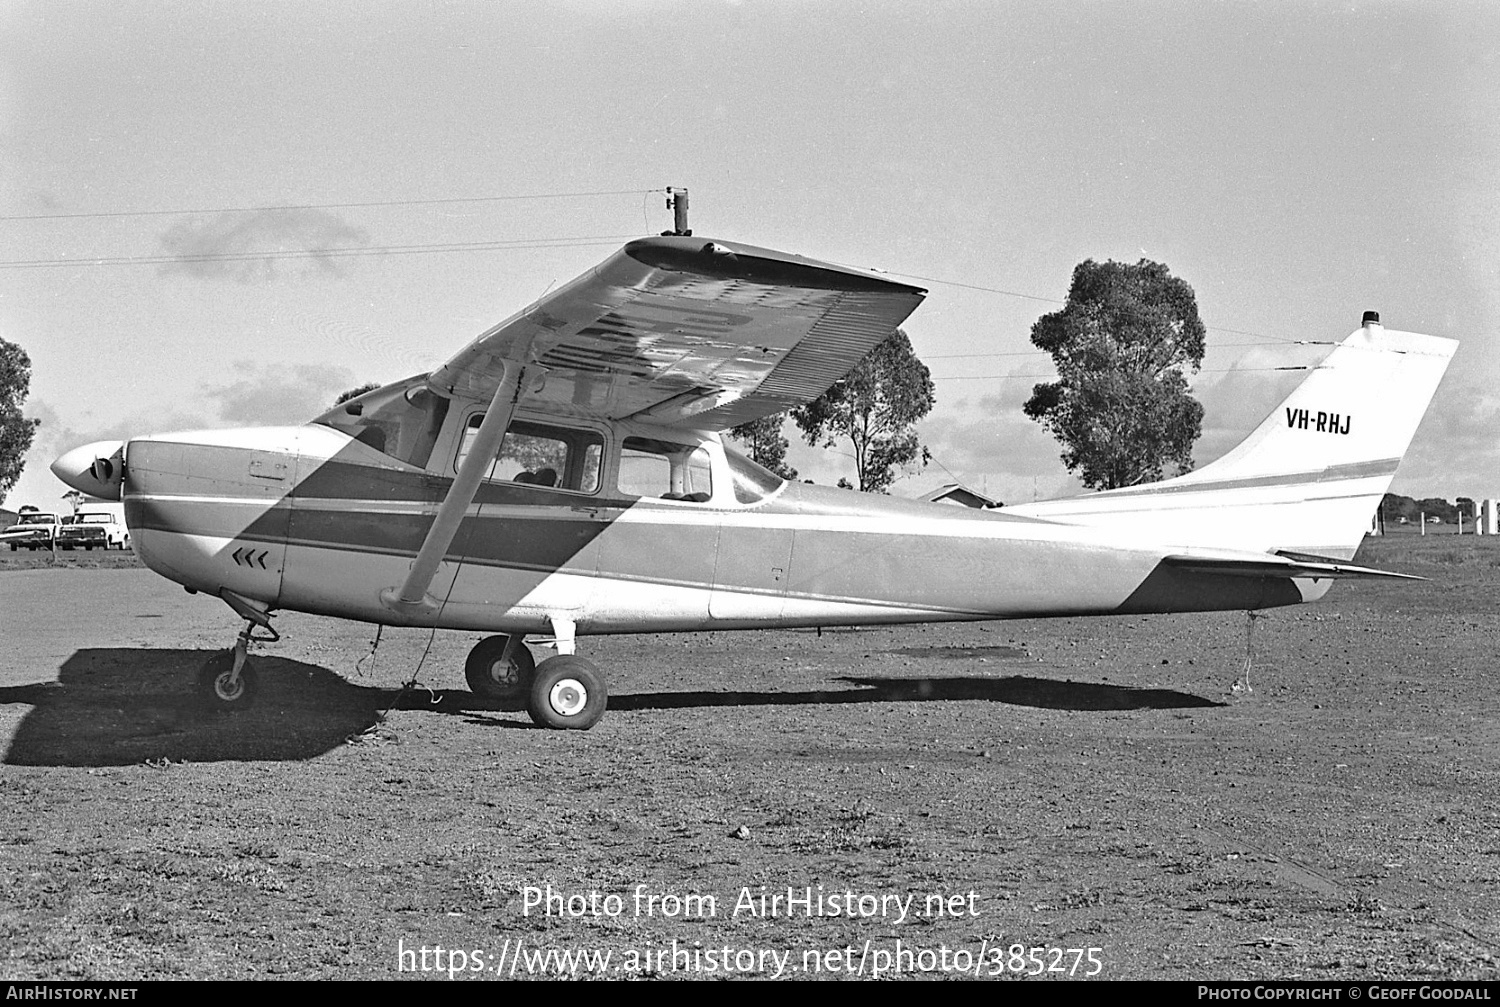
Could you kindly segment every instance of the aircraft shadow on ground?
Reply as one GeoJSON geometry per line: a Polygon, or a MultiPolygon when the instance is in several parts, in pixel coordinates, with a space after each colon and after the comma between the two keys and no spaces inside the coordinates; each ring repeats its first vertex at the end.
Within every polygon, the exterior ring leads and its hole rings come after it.
{"type": "Polygon", "coordinates": [[[852,690],[822,690],[799,692],[691,692],[645,693],[609,697],[610,711],[727,706],[838,704],[891,702],[984,701],[1016,706],[1075,711],[1114,711],[1216,707],[1224,704],[1173,690],[1134,688],[1062,681],[1029,676],[983,677],[923,677],[903,678],[842,677],[838,680],[860,687],[852,690]]]}
{"type": "Polygon", "coordinates": [[[0,704],[17,703],[31,706],[12,738],[4,762],[11,765],[98,766],[135,764],[163,759],[203,762],[226,760],[299,760],[325,753],[376,724],[395,692],[350,684],[326,668],[291,660],[255,654],[260,689],[253,706],[242,713],[228,714],[206,708],[196,689],[197,672],[214,650],[103,648],[78,650],[61,665],[57,681],[0,689],[0,704]]]}
{"type": "MultiPolygon", "coordinates": [[[[463,690],[399,690],[355,684],[320,666],[258,654],[259,692],[253,708],[230,714],[207,708],[196,692],[196,672],[215,650],[100,649],[79,650],[63,664],[57,681],[0,689],[0,703],[31,706],[12,738],[3,762],[9,765],[106,767],[166,759],[189,762],[306,760],[336,748],[378,724],[384,711],[398,709],[467,716],[482,712],[521,712],[525,704],[483,699],[463,690]]],[[[1068,682],[1027,676],[951,677],[841,678],[853,688],[803,691],[702,691],[617,694],[609,699],[609,709],[618,712],[712,707],[826,705],[880,702],[982,701],[1051,709],[1093,711],[1206,707],[1224,705],[1181,692],[1068,682]]],[[[500,721],[487,718],[475,723],[529,729],[528,720],[500,721]]]]}

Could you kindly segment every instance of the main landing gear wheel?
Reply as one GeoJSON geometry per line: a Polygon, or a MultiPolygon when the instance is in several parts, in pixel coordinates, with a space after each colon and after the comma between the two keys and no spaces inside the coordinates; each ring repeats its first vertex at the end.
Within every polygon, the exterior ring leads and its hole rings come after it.
{"type": "Polygon", "coordinates": [[[482,639],[471,651],[466,661],[465,674],[470,690],[479,697],[495,700],[512,700],[526,697],[529,693],[536,667],[535,659],[520,637],[497,635],[482,639]]]}
{"type": "Polygon", "coordinates": [[[558,655],[544,661],[536,668],[530,691],[528,712],[533,721],[540,726],[557,729],[587,730],[600,720],[606,710],[607,692],[603,674],[590,662],[575,655],[558,655]]]}
{"type": "Polygon", "coordinates": [[[236,650],[230,649],[215,654],[207,660],[198,673],[198,685],[200,694],[210,709],[233,712],[246,709],[251,705],[258,690],[258,676],[251,662],[246,658],[241,665],[238,676],[234,674],[236,650]]]}

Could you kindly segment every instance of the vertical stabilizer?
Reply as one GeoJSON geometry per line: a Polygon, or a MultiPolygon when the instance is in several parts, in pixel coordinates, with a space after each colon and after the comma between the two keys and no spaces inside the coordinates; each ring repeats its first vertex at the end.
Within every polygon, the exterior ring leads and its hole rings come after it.
{"type": "Polygon", "coordinates": [[[1174,479],[1075,498],[1016,507],[1017,512],[1072,523],[1121,529],[1148,541],[1262,551],[1293,551],[1348,559],[1354,554],[1458,346],[1455,340],[1382,328],[1375,312],[1366,312],[1365,324],[1340,343],[1246,440],[1212,464],[1174,479]]]}

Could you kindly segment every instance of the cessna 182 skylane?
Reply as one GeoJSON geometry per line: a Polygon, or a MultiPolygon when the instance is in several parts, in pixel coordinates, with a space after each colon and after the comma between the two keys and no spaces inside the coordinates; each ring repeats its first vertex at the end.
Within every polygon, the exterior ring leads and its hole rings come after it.
{"type": "Polygon", "coordinates": [[[1370,314],[1245,442],[1215,463],[1160,483],[986,512],[785,482],[723,445],[722,430],[813,400],[914,311],[926,291],[859,271],[729,242],[666,235],[633,241],[592,270],[481,335],[437,370],[368,392],[302,426],[161,434],[82,446],[57,459],[52,470],[74,489],[123,502],[134,546],[148,567],[194,591],[217,595],[247,622],[236,645],[206,663],[199,682],[213,701],[229,709],[249,703],[257,679],[246,652],[281,608],[375,623],[492,632],[469,653],[465,676],[475,693],[524,698],[535,722],[557,728],[590,728],[606,709],[605,677],[575,650],[580,635],[868,624],[1095,614],[1257,609],[1318,599],[1338,577],[1399,576],[1349,564],[1458,344],[1448,339],[1386,330],[1370,314]],[[526,636],[553,636],[558,654],[535,664],[526,636]]]}

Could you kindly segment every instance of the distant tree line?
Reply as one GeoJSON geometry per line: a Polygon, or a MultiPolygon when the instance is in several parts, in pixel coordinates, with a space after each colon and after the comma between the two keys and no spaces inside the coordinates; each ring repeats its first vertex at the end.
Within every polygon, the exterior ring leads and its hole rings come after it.
{"type": "Polygon", "coordinates": [[[1410,524],[1418,524],[1424,514],[1429,520],[1435,516],[1444,524],[1456,524],[1461,513],[1465,522],[1473,520],[1477,512],[1477,505],[1473,499],[1459,496],[1454,504],[1440,498],[1425,498],[1420,500],[1396,494],[1386,493],[1382,501],[1380,514],[1386,524],[1399,524],[1403,518],[1410,524]]]}

